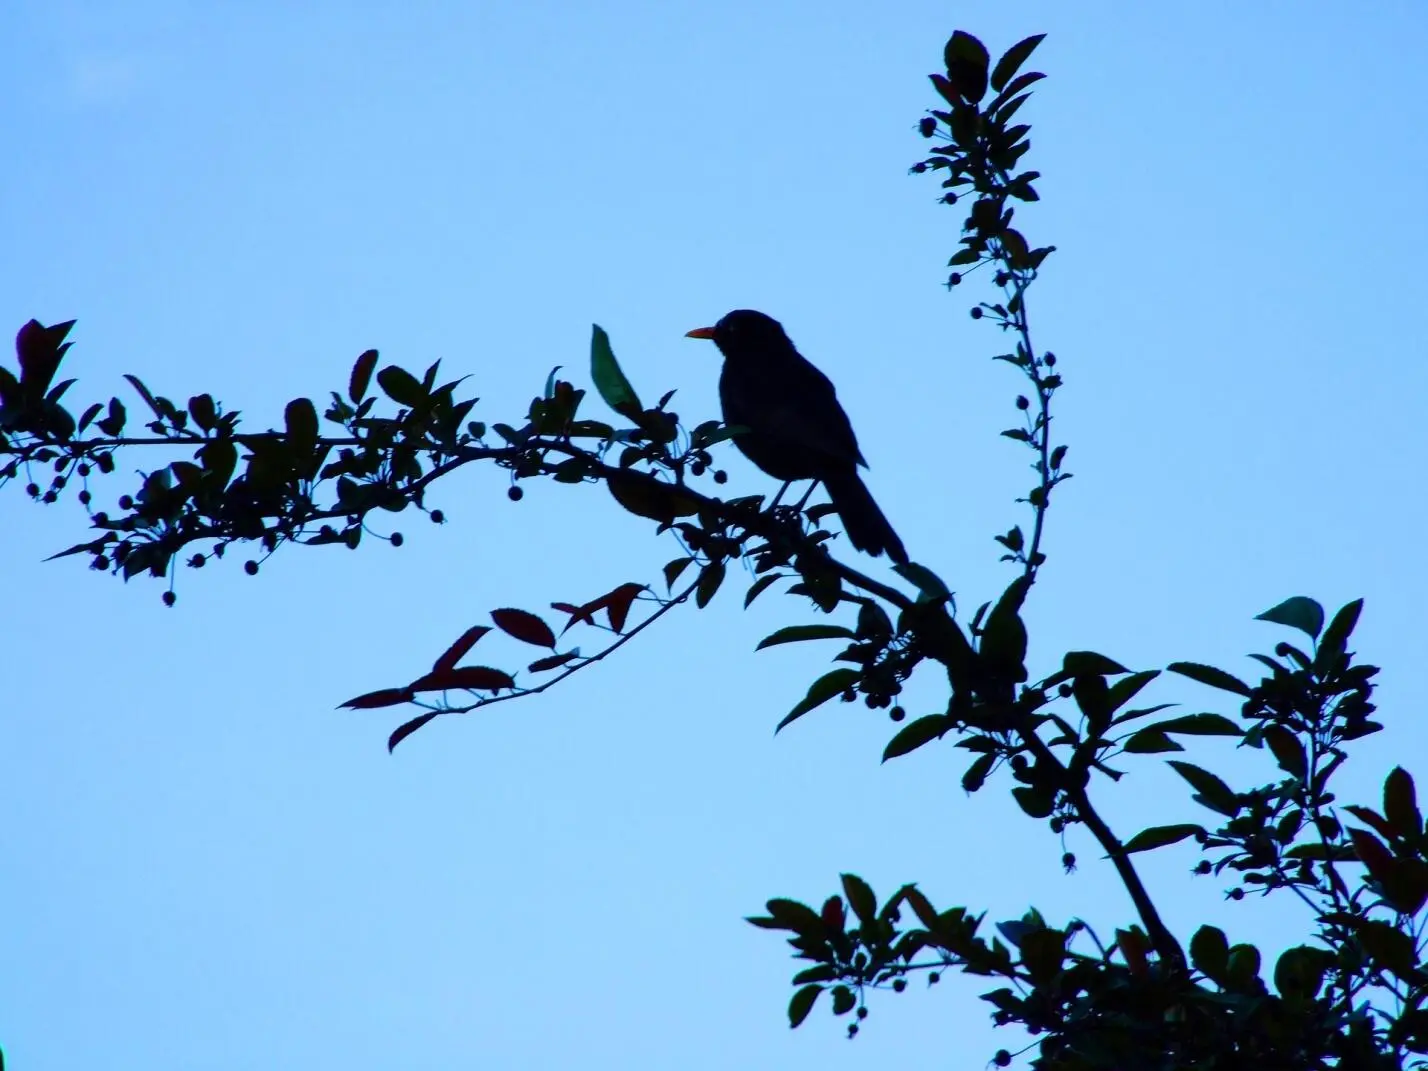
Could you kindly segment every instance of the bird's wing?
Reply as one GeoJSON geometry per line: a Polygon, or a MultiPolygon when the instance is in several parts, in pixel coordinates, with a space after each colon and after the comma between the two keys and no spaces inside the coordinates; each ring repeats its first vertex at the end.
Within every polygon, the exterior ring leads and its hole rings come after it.
{"type": "Polygon", "coordinates": [[[732,374],[740,381],[725,396],[726,418],[730,424],[746,424],[768,439],[782,440],[811,453],[842,463],[865,464],[849,419],[838,401],[833,383],[813,365],[800,357],[797,363],[756,369],[739,369],[732,374]]]}

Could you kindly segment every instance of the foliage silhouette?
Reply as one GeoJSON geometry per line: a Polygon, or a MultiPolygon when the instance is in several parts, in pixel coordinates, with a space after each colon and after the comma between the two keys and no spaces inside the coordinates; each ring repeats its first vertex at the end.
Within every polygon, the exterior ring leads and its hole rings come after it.
{"type": "Polygon", "coordinates": [[[1315,600],[1296,595],[1258,617],[1307,637],[1252,656],[1264,671],[1253,684],[1213,666],[1175,660],[1165,670],[1233,700],[1228,710],[1163,716],[1172,702],[1132,706],[1162,671],[1134,671],[1095,651],[1069,651],[1051,671],[1032,676],[1022,609],[1045,562],[1046,521],[1067,453],[1052,437],[1052,405],[1062,381],[1056,356],[1033,346],[1027,297],[1053,247],[1035,245],[1013,224],[1016,202],[1036,202],[1038,172],[1017,169],[1030,147],[1028,125],[1013,123],[1042,73],[1022,70],[1042,38],[1017,42],[995,62],[977,38],[959,31],[945,45],[943,71],[930,76],[940,104],[918,123],[933,149],[911,170],[941,176],[943,203],[966,210],[948,289],[985,270],[999,297],[970,309],[1011,339],[1001,355],[1028,383],[1015,402],[1020,422],[1002,434],[1030,450],[1029,534],[1018,524],[995,537],[1015,573],[1006,589],[962,622],[947,586],[923,563],[898,564],[900,585],[875,579],[834,556],[828,506],[764,508],[762,495],[718,498],[714,448],[741,431],[710,419],[686,429],[665,395],[648,408],[621,370],[606,332],[593,328],[590,379],[618,422],[588,416],[585,391],[552,373],[520,423],[483,423],[436,363],[419,375],[364,352],[322,413],[307,397],[287,403],[283,428],[250,432],[208,393],[180,405],[127,376],[146,417],[136,435],[120,398],[90,404],[76,416],[61,403],[75,380],[56,381],[73,323],[23,325],[17,337],[18,370],[0,369],[0,477],[45,504],[72,495],[89,510],[92,479],[115,473],[117,451],[137,447],[186,455],[149,470],[113,511],[90,514],[95,536],[54,556],[85,556],[97,572],[168,579],[163,598],[172,605],[177,564],[197,569],[248,546],[247,572],[285,545],[358,547],[383,515],[415,510],[442,522],[427,500],[440,478],[468,464],[491,463],[509,471],[511,498],[531,479],[604,484],[621,507],[674,534],[682,552],[661,568],[662,585],[630,580],[590,599],[552,603],[560,621],[508,606],[468,629],[414,679],[348,700],[355,710],[405,705],[418,711],[391,733],[390,747],[439,717],[542,692],[616,652],[680,604],[707,605],[729,581],[734,558],[752,563],[746,605],[776,584],[837,623],[793,622],[758,646],[834,638],[847,643],[778,728],[838,699],[888,711],[895,725],[884,762],[951,737],[971,756],[961,781],[969,794],[1003,776],[1020,808],[1063,840],[1082,825],[1116,870],[1135,914],[1107,940],[1076,919],[1054,926],[1037,911],[984,928],[985,912],[938,906],[912,882],[883,900],[851,873],[818,905],[773,898],[753,925],[787,934],[801,967],[787,1013],[793,1027],[802,1024],[824,995],[852,1036],[869,1013],[869,995],[954,969],[993,980],[984,995],[996,1024],[1021,1027],[1020,1054],[1001,1049],[991,1061],[1064,1071],[1119,1068],[1394,1068],[1423,1065],[1428,1048],[1428,973],[1423,964],[1424,905],[1428,898],[1428,836],[1410,773],[1393,769],[1375,806],[1339,805],[1330,785],[1354,741],[1375,732],[1374,667],[1358,662],[1349,645],[1362,605],[1355,601],[1329,616],[1315,600]],[[1224,882],[1228,898],[1292,894],[1312,911],[1314,931],[1267,966],[1263,952],[1207,924],[1181,940],[1165,925],[1134,857],[1194,838],[1201,855],[1194,872],[1224,882]],[[1199,809],[1184,821],[1119,836],[1091,797],[1145,756],[1178,753],[1202,736],[1231,737],[1274,763],[1264,784],[1238,788],[1199,764],[1169,759],[1199,809]],[[947,675],[946,708],[908,721],[896,698],[919,668],[947,675]],[[495,629],[542,652],[524,667],[465,664],[476,645],[495,629]],[[588,656],[566,639],[575,630],[607,634],[588,656]]]}

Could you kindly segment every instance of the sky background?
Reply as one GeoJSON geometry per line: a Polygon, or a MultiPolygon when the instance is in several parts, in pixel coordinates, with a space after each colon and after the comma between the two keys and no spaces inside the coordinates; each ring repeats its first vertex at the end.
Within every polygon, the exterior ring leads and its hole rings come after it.
{"type": "MultiPolygon", "coordinates": [[[[1059,247],[1030,298],[1036,342],[1062,359],[1057,429],[1073,473],[1051,511],[1047,565],[1028,611],[1035,669],[1047,673],[1066,649],[1098,649],[1138,669],[1197,659],[1244,673],[1282,634],[1251,617],[1291,594],[1367,602],[1356,648],[1381,666],[1385,732],[1358,747],[1342,795],[1370,802],[1396,760],[1423,770],[1428,741],[1413,676],[1423,659],[1423,249],[1428,242],[1428,115],[1420,55],[1428,17],[1422,4],[807,3],[87,3],[15,0],[0,7],[0,120],[10,152],[0,179],[0,325],[79,318],[66,368],[84,401],[118,392],[128,371],[176,399],[204,390],[266,427],[289,398],[342,387],[357,353],[469,375],[485,420],[517,418],[557,363],[586,383],[590,322],[601,322],[644,398],[672,388],[690,425],[716,414],[717,353],[681,335],[737,306],[768,310],[837,384],[872,467],[868,481],[910,549],[974,607],[1011,579],[990,536],[1021,520],[1026,454],[996,433],[1015,421],[1016,373],[988,359],[1006,343],[965,312],[987,290],[941,288],[960,222],[930,177],[909,177],[945,37],[963,27],[999,52],[1030,33],[1050,33],[1032,64],[1050,75],[1026,110],[1043,203],[1017,215],[1034,242],[1059,247]]],[[[773,627],[815,619],[801,601],[767,595],[748,613],[732,580],[707,612],[686,611],[550,694],[430,725],[389,756],[384,743],[401,712],[335,710],[349,696],[409,679],[490,608],[585,600],[625,581],[653,582],[678,548],[593,488],[536,485],[515,505],[496,470],[457,476],[431,498],[450,524],[398,517],[407,545],[288,550],[249,580],[235,566],[181,573],[177,608],[165,609],[158,581],[120,582],[45,556],[87,536],[79,506],[33,507],[13,484],[0,499],[5,767],[0,789],[0,1039],[15,1069],[504,1069],[981,1067],[999,1044],[972,983],[882,997],[855,1043],[821,1006],[802,1030],[787,1029],[788,949],[740,920],[776,894],[820,901],[852,869],[883,894],[915,879],[935,901],[1012,919],[1034,903],[1052,919],[1124,924],[1130,907],[1087,837],[1072,838],[1082,868],[1063,876],[1056,839],[1011,806],[1003,778],[969,799],[958,786],[965,755],[947,745],[880,767],[887,714],[833,704],[775,738],[771,730],[835,652],[813,644],[752,653],[773,627]]],[[[1206,918],[1272,948],[1298,940],[1306,918],[1289,899],[1233,905],[1175,848],[1146,861],[1147,878],[1182,934],[1206,918]]],[[[1155,756],[1102,796],[1116,829],[1205,818],[1155,756]]],[[[1216,695],[1170,679],[1146,694],[1212,710],[1216,695]]],[[[1251,778],[1268,769],[1213,743],[1200,756],[1251,778]]],[[[725,449],[732,491],[772,485],[725,449]]],[[[910,689],[910,713],[930,712],[940,693],[932,679],[910,689]]],[[[491,636],[482,657],[507,665],[530,652],[491,636]]],[[[100,505],[131,486],[116,478],[100,485],[100,505]]]]}

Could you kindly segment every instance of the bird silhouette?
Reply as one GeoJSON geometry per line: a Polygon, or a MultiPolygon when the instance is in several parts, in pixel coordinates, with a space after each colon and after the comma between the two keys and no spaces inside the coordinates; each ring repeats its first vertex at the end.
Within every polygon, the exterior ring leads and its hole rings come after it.
{"type": "Polygon", "coordinates": [[[858,474],[858,467],[866,466],[850,422],[829,379],[800,354],[778,321],[755,310],[733,310],[712,326],[689,331],[687,337],[712,340],[725,358],[718,385],[725,424],[749,429],[732,440],[745,456],[765,473],[783,481],[812,480],[823,483],[854,548],[877,557],[885,552],[895,563],[906,564],[909,559],[901,541],[858,474]]]}

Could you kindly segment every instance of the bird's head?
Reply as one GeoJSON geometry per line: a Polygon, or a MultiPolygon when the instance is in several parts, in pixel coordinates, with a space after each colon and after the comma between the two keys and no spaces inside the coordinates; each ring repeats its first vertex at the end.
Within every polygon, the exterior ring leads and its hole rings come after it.
{"type": "Polygon", "coordinates": [[[712,327],[698,328],[687,333],[687,337],[712,340],[727,360],[756,359],[762,355],[793,347],[780,322],[757,310],[740,309],[728,313],[712,327]]]}

